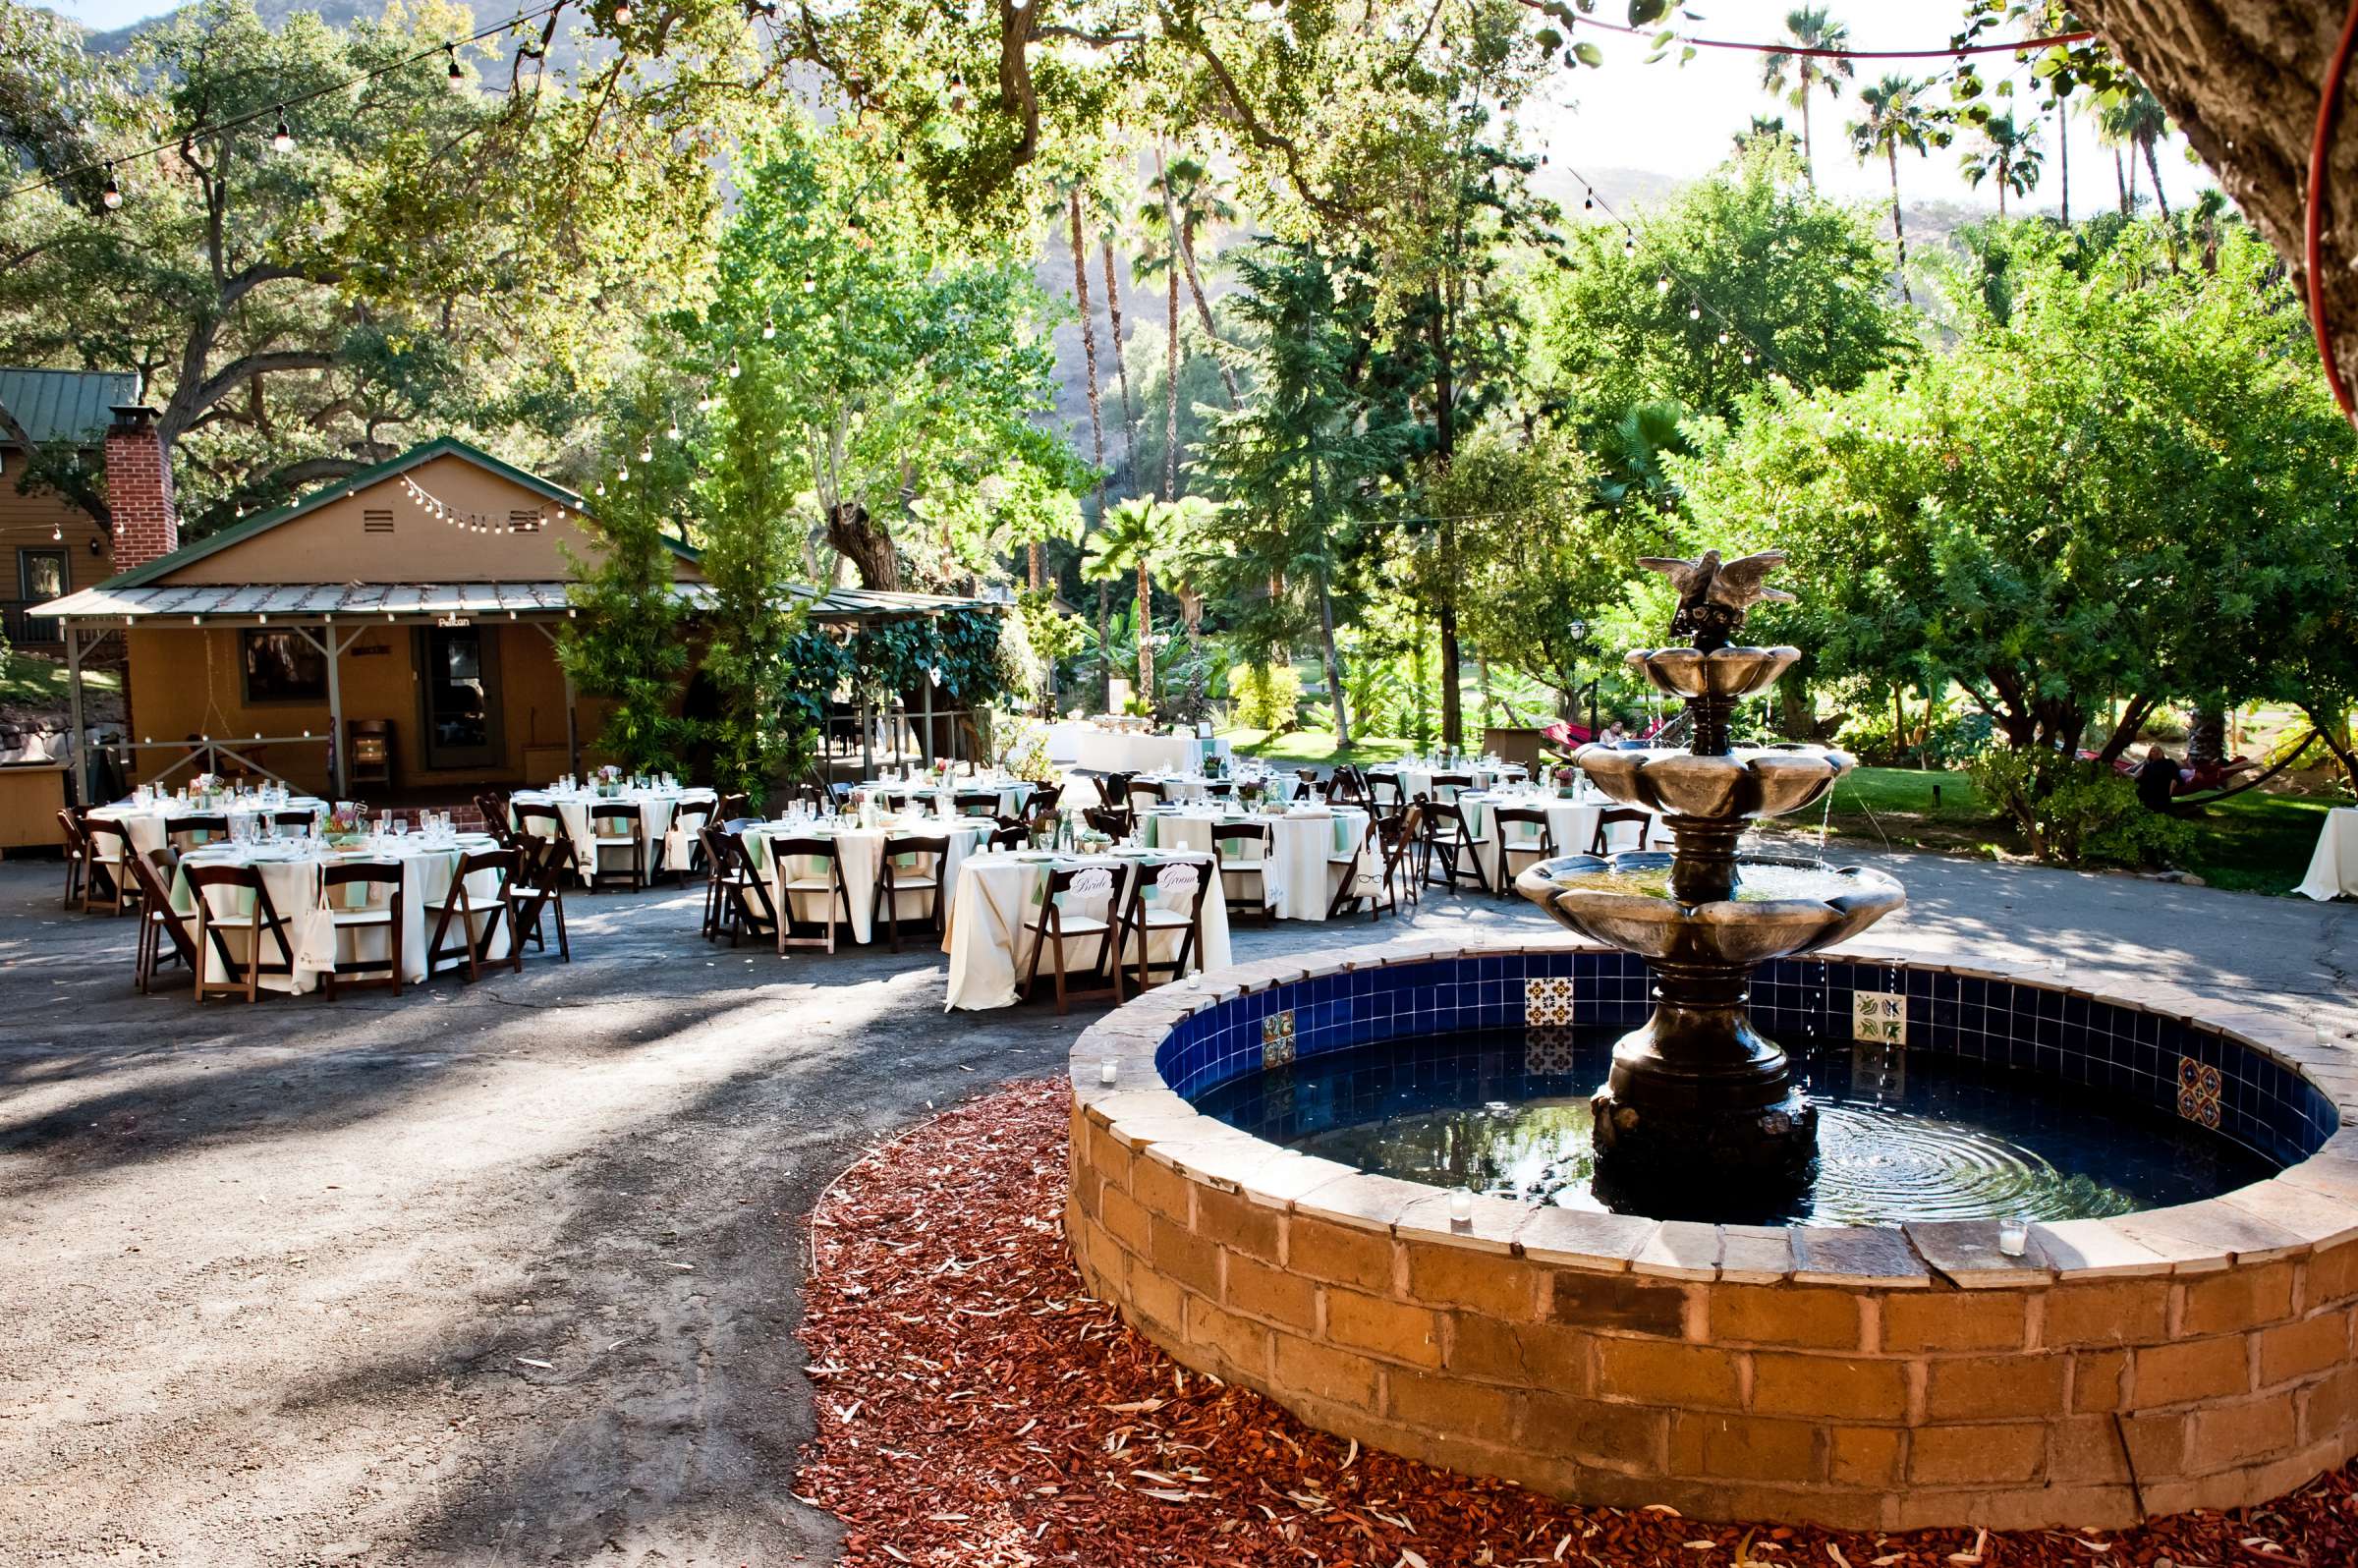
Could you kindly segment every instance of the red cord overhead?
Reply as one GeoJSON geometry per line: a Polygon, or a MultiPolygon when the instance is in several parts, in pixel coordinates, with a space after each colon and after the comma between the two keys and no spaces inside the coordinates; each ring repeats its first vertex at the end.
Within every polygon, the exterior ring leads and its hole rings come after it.
{"type": "Polygon", "coordinates": [[[2315,336],[2330,385],[2345,417],[2358,424],[2358,409],[2334,354],[2333,335],[2325,303],[2323,285],[2323,219],[2328,178],[2328,157],[2337,117],[2342,86],[2358,32],[2358,0],[2353,0],[2324,81],[2309,163],[2304,219],[2304,259],[2307,300],[2315,336]]]}

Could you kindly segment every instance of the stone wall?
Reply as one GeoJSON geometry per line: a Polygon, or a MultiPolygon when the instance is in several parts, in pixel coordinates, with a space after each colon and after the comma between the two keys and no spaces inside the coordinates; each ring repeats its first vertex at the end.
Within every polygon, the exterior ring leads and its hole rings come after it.
{"type": "MultiPolygon", "coordinates": [[[[2247,1504],[2281,1494],[2358,1450],[2358,1134],[2342,1133],[2277,1178],[2210,1202],[2126,1217],[2035,1227],[2028,1257],[2001,1258],[1989,1222],[1813,1229],[1696,1225],[1478,1200],[1472,1226],[1450,1226],[1446,1194],[1276,1148],[1195,1113],[1155,1073],[1155,1045],[1185,1014],[1251,989],[1358,966],[1431,959],[1431,943],[1245,966],[1194,992],[1160,991],[1113,1014],[1076,1043],[1069,1236],[1089,1286],[1183,1364],[1261,1390],[1320,1428],[1461,1471],[1501,1476],[1560,1496],[1623,1506],[1664,1502],[1696,1518],[1810,1520],[1847,1528],[2121,1526],[2151,1514],[2247,1504]]],[[[2349,1070],[2289,1033],[2252,1047],[2324,1079],[2349,1070]]]]}

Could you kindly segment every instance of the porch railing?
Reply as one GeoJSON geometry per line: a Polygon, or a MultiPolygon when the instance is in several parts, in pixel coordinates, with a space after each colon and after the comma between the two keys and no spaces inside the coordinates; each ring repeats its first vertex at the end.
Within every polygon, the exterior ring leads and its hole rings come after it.
{"type": "Polygon", "coordinates": [[[309,734],[299,736],[266,736],[172,741],[115,742],[101,749],[121,766],[128,783],[168,784],[185,770],[190,777],[204,773],[224,773],[234,770],[260,775],[292,787],[292,781],[252,755],[271,746],[327,748],[329,737],[309,734]]]}
{"type": "Polygon", "coordinates": [[[60,622],[55,617],[35,616],[28,613],[39,600],[0,600],[0,633],[11,646],[62,644],[64,638],[60,622]]]}

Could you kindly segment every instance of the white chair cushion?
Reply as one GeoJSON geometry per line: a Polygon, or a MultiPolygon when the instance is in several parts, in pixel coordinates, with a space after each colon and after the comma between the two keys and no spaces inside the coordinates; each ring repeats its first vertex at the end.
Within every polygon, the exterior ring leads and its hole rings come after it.
{"type": "MultiPolygon", "coordinates": [[[[1066,915],[1059,918],[1059,929],[1064,936],[1069,937],[1080,934],[1101,933],[1108,928],[1106,921],[1085,915],[1066,915]]],[[[1035,930],[1041,928],[1036,925],[1035,930]]]]}

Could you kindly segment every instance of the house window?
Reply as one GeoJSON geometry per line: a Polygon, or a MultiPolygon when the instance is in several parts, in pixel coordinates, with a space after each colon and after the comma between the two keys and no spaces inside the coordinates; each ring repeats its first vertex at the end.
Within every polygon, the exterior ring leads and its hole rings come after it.
{"type": "Polygon", "coordinates": [[[308,639],[297,631],[246,630],[241,633],[242,658],[248,703],[323,702],[327,696],[327,672],[324,654],[308,639]]]}
{"type": "Polygon", "coordinates": [[[67,557],[65,551],[48,549],[20,549],[19,554],[20,597],[28,602],[38,603],[63,596],[67,591],[67,557]]]}

